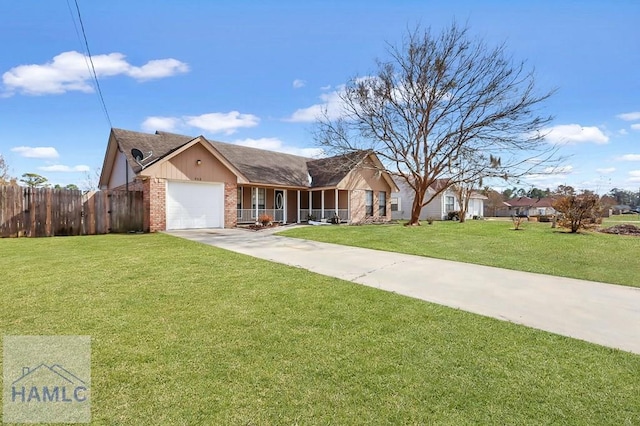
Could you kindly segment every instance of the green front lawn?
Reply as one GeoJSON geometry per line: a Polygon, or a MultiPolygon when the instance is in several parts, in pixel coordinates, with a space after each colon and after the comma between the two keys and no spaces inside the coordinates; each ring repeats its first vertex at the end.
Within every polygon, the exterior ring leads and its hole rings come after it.
{"type": "Polygon", "coordinates": [[[419,227],[407,227],[400,225],[338,226],[307,227],[288,230],[279,234],[285,236],[417,255],[546,274],[640,287],[640,279],[638,273],[638,260],[640,256],[640,238],[596,233],[569,234],[558,229],[551,229],[550,223],[523,222],[521,231],[514,231],[512,221],[500,220],[471,221],[463,223],[448,221],[437,221],[430,225],[425,222],[419,227]]]}
{"type": "Polygon", "coordinates": [[[635,224],[636,226],[640,226],[640,214],[622,214],[620,215],[613,215],[609,217],[604,219],[603,226],[609,226],[621,223],[621,222],[626,223],[635,224]]]}
{"type": "Polygon", "coordinates": [[[1,297],[0,302],[0,330],[2,335],[90,335],[92,339],[92,411],[94,424],[338,424],[640,424],[640,356],[428,303],[164,235],[157,234],[0,240],[1,297]]]}

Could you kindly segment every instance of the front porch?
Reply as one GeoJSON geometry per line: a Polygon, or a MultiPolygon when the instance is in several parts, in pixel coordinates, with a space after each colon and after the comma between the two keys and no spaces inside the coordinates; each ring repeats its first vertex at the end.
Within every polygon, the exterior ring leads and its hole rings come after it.
{"type": "Polygon", "coordinates": [[[261,215],[269,215],[274,222],[284,223],[299,223],[311,220],[319,221],[328,220],[337,215],[343,223],[351,221],[350,212],[350,190],[328,189],[313,190],[305,189],[285,189],[262,187],[239,186],[237,196],[237,224],[256,223],[261,215]]]}

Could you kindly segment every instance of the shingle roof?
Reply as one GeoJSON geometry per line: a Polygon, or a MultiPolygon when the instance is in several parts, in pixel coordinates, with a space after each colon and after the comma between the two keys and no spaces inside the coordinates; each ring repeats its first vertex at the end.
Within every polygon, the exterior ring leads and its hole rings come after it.
{"type": "Polygon", "coordinates": [[[187,143],[193,139],[192,137],[163,132],[159,132],[155,134],[149,134],[120,129],[113,128],[112,131],[120,147],[123,151],[131,168],[135,173],[139,173],[142,168],[135,160],[131,152],[134,148],[139,149],[146,158],[151,152],[151,155],[143,161],[144,166],[148,165],[169,154],[187,143]]]}
{"type": "MultiPolygon", "coordinates": [[[[252,183],[259,183],[285,186],[314,187],[335,186],[369,153],[364,150],[345,155],[318,159],[312,159],[300,156],[215,141],[210,141],[203,137],[209,143],[252,183]]],[[[135,173],[139,173],[142,169],[132,156],[131,149],[136,148],[142,151],[145,156],[151,151],[151,156],[142,163],[146,166],[162,158],[193,140],[194,137],[158,131],[154,134],[150,134],[119,129],[111,129],[120,147],[124,152],[129,163],[135,173]]]]}
{"type": "Polygon", "coordinates": [[[520,198],[508,200],[504,203],[511,207],[552,207],[554,200],[553,198],[549,197],[535,199],[528,197],[520,197],[520,198]]]}
{"type": "Polygon", "coordinates": [[[349,172],[361,163],[364,158],[370,154],[370,151],[365,151],[362,150],[342,155],[318,159],[307,161],[308,172],[312,179],[311,187],[322,187],[335,186],[343,180],[349,172]]]}
{"type": "Polygon", "coordinates": [[[308,187],[309,183],[307,168],[306,164],[309,159],[299,156],[254,148],[225,143],[214,141],[209,142],[251,182],[278,185],[308,187]]]}

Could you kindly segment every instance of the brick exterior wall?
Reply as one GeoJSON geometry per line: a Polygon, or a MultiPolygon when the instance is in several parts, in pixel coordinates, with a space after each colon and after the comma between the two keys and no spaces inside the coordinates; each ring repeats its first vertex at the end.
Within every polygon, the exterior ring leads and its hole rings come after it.
{"type": "Polygon", "coordinates": [[[156,178],[149,178],[143,182],[143,199],[145,211],[144,214],[144,228],[145,232],[154,232],[166,230],[166,183],[164,179],[156,178]]]}
{"type": "Polygon", "coordinates": [[[237,183],[224,183],[224,228],[233,228],[237,226],[237,183]]]}

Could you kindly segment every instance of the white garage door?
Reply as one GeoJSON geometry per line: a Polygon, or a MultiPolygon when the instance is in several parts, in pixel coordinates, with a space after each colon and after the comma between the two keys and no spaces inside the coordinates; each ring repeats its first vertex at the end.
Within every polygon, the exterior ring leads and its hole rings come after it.
{"type": "Polygon", "coordinates": [[[203,183],[168,181],[166,195],[166,226],[167,230],[176,229],[209,228],[222,228],[224,224],[224,183],[203,183]]]}

